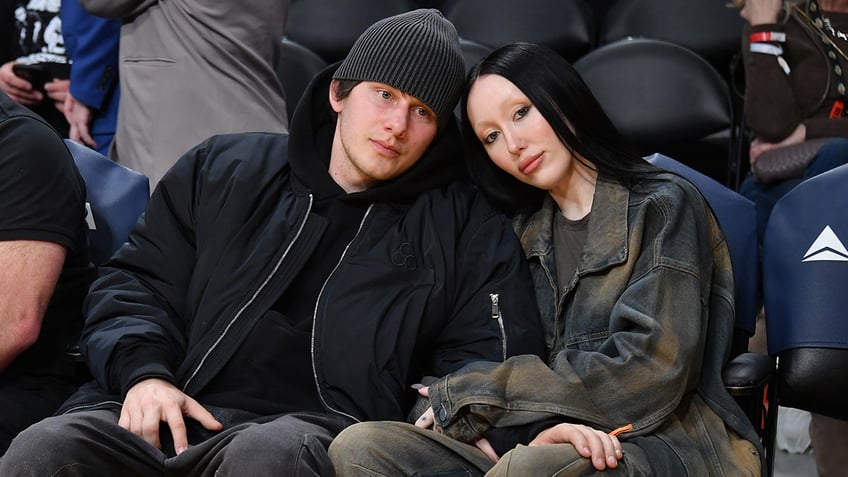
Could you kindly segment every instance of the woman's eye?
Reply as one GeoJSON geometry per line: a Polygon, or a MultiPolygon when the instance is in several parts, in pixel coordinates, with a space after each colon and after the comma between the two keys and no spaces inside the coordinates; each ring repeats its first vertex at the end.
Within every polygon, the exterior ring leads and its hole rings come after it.
{"type": "Polygon", "coordinates": [[[492,144],[497,138],[499,134],[498,132],[492,132],[485,136],[483,143],[487,144],[492,144]]]}
{"type": "Polygon", "coordinates": [[[529,111],[529,106],[525,106],[518,109],[515,114],[516,118],[521,118],[525,116],[529,111]]]}

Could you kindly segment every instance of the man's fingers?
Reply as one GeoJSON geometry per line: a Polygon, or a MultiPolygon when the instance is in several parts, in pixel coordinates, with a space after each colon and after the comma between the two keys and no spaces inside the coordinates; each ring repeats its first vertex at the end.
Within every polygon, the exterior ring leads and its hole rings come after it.
{"type": "Polygon", "coordinates": [[[167,422],[173,439],[174,449],[177,455],[186,450],[188,446],[187,432],[185,422],[181,410],[176,407],[167,408],[163,417],[163,420],[167,422]]]}
{"type": "Polygon", "coordinates": [[[37,91],[27,91],[16,89],[7,93],[11,98],[20,104],[29,105],[35,105],[41,102],[43,96],[41,92],[37,91]]]}
{"type": "Polygon", "coordinates": [[[183,413],[199,422],[205,429],[215,431],[221,430],[223,426],[209,411],[190,397],[186,396],[186,400],[183,409],[183,413]]]}
{"type": "Polygon", "coordinates": [[[499,461],[499,457],[489,442],[486,438],[482,438],[474,443],[492,462],[496,463],[499,461]]]}
{"type": "Polygon", "coordinates": [[[435,423],[434,416],[434,412],[432,407],[428,407],[428,409],[415,421],[415,426],[426,429],[432,429],[435,423]]]}
{"type": "Polygon", "coordinates": [[[132,431],[130,427],[131,420],[129,411],[126,405],[122,406],[120,415],[118,423],[119,426],[125,429],[132,431]]]}
{"type": "Polygon", "coordinates": [[[89,130],[88,125],[84,123],[80,123],[77,127],[79,137],[79,141],[91,147],[96,148],[97,144],[96,143],[90,134],[89,130]]]}
{"type": "Polygon", "coordinates": [[[141,416],[141,434],[135,433],[142,436],[147,442],[157,448],[161,448],[160,437],[159,435],[160,425],[162,418],[161,414],[157,412],[145,412],[143,416],[141,416]]]}

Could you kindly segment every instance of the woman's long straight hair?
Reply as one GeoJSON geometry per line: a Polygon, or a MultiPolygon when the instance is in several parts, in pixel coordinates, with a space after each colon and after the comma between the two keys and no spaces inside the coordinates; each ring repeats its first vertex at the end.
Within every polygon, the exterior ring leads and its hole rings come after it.
{"type": "Polygon", "coordinates": [[[489,199],[508,213],[538,209],[546,192],[522,182],[497,167],[485,152],[468,119],[467,102],[469,90],[480,76],[491,74],[502,76],[518,87],[543,116],[568,150],[586,159],[586,166],[598,171],[600,180],[613,180],[629,186],[658,171],[629,148],[589,88],[571,64],[554,51],[544,46],[527,43],[513,43],[494,50],[469,71],[461,103],[462,125],[468,168],[472,178],[489,199]]]}

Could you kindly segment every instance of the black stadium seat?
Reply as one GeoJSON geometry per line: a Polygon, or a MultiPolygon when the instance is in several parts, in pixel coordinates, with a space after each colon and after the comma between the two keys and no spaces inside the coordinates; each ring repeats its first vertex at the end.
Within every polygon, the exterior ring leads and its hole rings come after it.
{"type": "Polygon", "coordinates": [[[599,47],[581,58],[574,65],[621,133],[628,139],[641,155],[659,152],[674,158],[724,184],[728,184],[733,146],[731,99],[727,84],[721,76],[708,62],[687,48],[666,41],[647,39],[627,39],[599,47]]]}
{"type": "Polygon", "coordinates": [[[523,41],[543,44],[553,49],[570,61],[575,60],[590,50],[594,44],[594,32],[591,11],[584,0],[445,0],[443,8],[444,15],[454,23],[461,37],[471,40],[492,48],[518,41],[523,41]]]}
{"type": "Polygon", "coordinates": [[[279,49],[278,57],[276,63],[276,71],[286,96],[286,107],[289,120],[293,117],[296,106],[306,87],[315,75],[329,64],[321,57],[307,48],[289,39],[284,38],[279,49]]]}
{"type": "Polygon", "coordinates": [[[417,5],[411,0],[292,0],[286,26],[286,37],[306,47],[315,52],[330,64],[343,59],[358,36],[369,26],[380,19],[415,9],[417,5]]]}

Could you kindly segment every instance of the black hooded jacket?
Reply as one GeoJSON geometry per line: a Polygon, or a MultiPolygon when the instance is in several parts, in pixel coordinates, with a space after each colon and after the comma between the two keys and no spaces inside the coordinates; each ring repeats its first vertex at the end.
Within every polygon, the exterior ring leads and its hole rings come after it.
{"type": "MultiPolygon", "coordinates": [[[[118,401],[135,382],[154,377],[169,380],[193,397],[199,395],[227,364],[258,321],[285,295],[314,255],[327,227],[327,218],[313,212],[318,201],[334,194],[327,170],[335,118],[326,101],[332,67],[313,80],[292,121],[290,136],[258,133],[214,136],[184,155],[160,183],[128,241],[102,269],[86,301],[82,350],[96,382],[80,390],[64,407],[66,412],[118,401]]],[[[494,211],[462,178],[462,160],[457,126],[451,121],[415,166],[398,178],[357,194],[333,196],[365,210],[352,239],[339,253],[311,304],[311,371],[323,408],[356,420],[405,419],[416,394],[408,387],[426,375],[442,376],[473,360],[501,360],[507,355],[544,352],[535,299],[521,249],[508,220],[494,211]]],[[[285,377],[286,363],[280,363],[280,374],[285,377]]]]}

